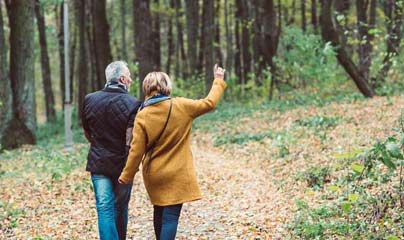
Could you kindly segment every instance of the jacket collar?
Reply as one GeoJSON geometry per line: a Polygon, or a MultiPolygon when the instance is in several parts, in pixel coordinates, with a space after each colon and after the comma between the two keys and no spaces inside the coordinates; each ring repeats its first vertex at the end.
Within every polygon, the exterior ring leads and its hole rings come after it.
{"type": "Polygon", "coordinates": [[[158,93],[154,95],[153,95],[150,97],[149,97],[144,101],[139,109],[141,110],[142,109],[145,107],[161,102],[166,100],[171,99],[171,97],[163,94],[158,93]]]}
{"type": "Polygon", "coordinates": [[[120,83],[114,81],[106,84],[103,90],[103,91],[108,92],[113,92],[124,93],[128,93],[128,90],[126,86],[120,83]]]}

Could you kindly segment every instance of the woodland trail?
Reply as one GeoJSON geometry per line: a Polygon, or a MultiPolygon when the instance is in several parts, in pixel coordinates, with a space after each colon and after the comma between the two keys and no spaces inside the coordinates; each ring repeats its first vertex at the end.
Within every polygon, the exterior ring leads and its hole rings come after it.
{"type": "MultiPolygon", "coordinates": [[[[393,133],[398,124],[397,120],[404,108],[404,97],[390,98],[379,98],[351,103],[332,103],[323,107],[308,106],[282,112],[268,110],[255,112],[236,119],[229,119],[224,122],[208,124],[215,131],[199,129],[193,132],[192,145],[198,181],[202,191],[203,199],[195,202],[184,204],[180,219],[177,239],[294,239],[289,233],[287,227],[296,218],[296,201],[305,201],[312,207],[322,203],[321,193],[325,190],[315,191],[308,187],[305,179],[299,179],[300,175],[312,167],[331,167],[335,169],[329,177],[334,180],[342,173],[337,169],[341,164],[341,156],[369,147],[378,139],[383,139],[393,133]],[[239,144],[231,142],[241,136],[243,142],[239,144]]],[[[25,147],[18,150],[0,155],[0,208],[8,216],[0,220],[0,239],[98,239],[97,220],[94,196],[89,174],[85,172],[85,157],[89,144],[76,144],[74,153],[60,153],[62,145],[25,147]],[[70,163],[71,170],[64,170],[70,163]]],[[[140,173],[135,178],[129,210],[128,239],[154,239],[152,218],[153,210],[143,185],[140,173]]]]}

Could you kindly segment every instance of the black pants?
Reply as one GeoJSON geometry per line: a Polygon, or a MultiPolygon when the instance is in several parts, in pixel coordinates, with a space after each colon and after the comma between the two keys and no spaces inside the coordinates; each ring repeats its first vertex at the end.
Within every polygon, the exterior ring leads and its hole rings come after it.
{"type": "Polygon", "coordinates": [[[156,238],[156,240],[174,240],[176,235],[179,217],[181,212],[182,204],[167,206],[154,206],[154,227],[156,238]]]}

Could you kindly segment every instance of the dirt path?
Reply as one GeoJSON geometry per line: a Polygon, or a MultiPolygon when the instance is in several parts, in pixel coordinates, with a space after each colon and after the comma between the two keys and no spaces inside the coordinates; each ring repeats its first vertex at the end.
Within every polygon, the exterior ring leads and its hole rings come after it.
{"type": "MultiPolygon", "coordinates": [[[[279,214],[281,210],[278,205],[282,205],[284,200],[273,183],[269,181],[268,172],[260,168],[260,164],[252,159],[241,158],[211,147],[211,143],[206,143],[200,138],[208,138],[205,136],[198,136],[198,142],[193,141],[193,150],[199,183],[203,194],[203,200],[185,204],[181,216],[177,239],[269,239],[276,238],[281,229],[277,229],[284,220],[279,214]]],[[[129,236],[134,239],[151,239],[153,230],[151,206],[145,196],[140,176],[137,176],[132,201],[130,205],[130,215],[129,236]]]]}

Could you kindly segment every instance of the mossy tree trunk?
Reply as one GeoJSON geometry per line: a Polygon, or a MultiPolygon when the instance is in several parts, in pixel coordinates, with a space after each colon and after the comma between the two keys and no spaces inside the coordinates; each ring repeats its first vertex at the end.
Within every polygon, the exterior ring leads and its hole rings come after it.
{"type": "Polygon", "coordinates": [[[0,3],[0,83],[2,87],[0,89],[0,139],[2,139],[4,131],[9,123],[12,116],[12,101],[10,80],[8,71],[7,54],[7,49],[5,39],[4,24],[2,11],[2,6],[0,3]]]}
{"type": "Polygon", "coordinates": [[[35,95],[34,72],[34,42],[31,40],[34,39],[34,19],[35,15],[34,8],[34,0],[14,0],[10,1],[6,1],[9,18],[10,32],[10,74],[13,102],[12,107],[13,111],[12,118],[4,133],[3,140],[3,146],[8,149],[12,148],[16,148],[24,144],[35,144],[36,140],[35,134],[36,128],[36,112],[35,95]]]}

